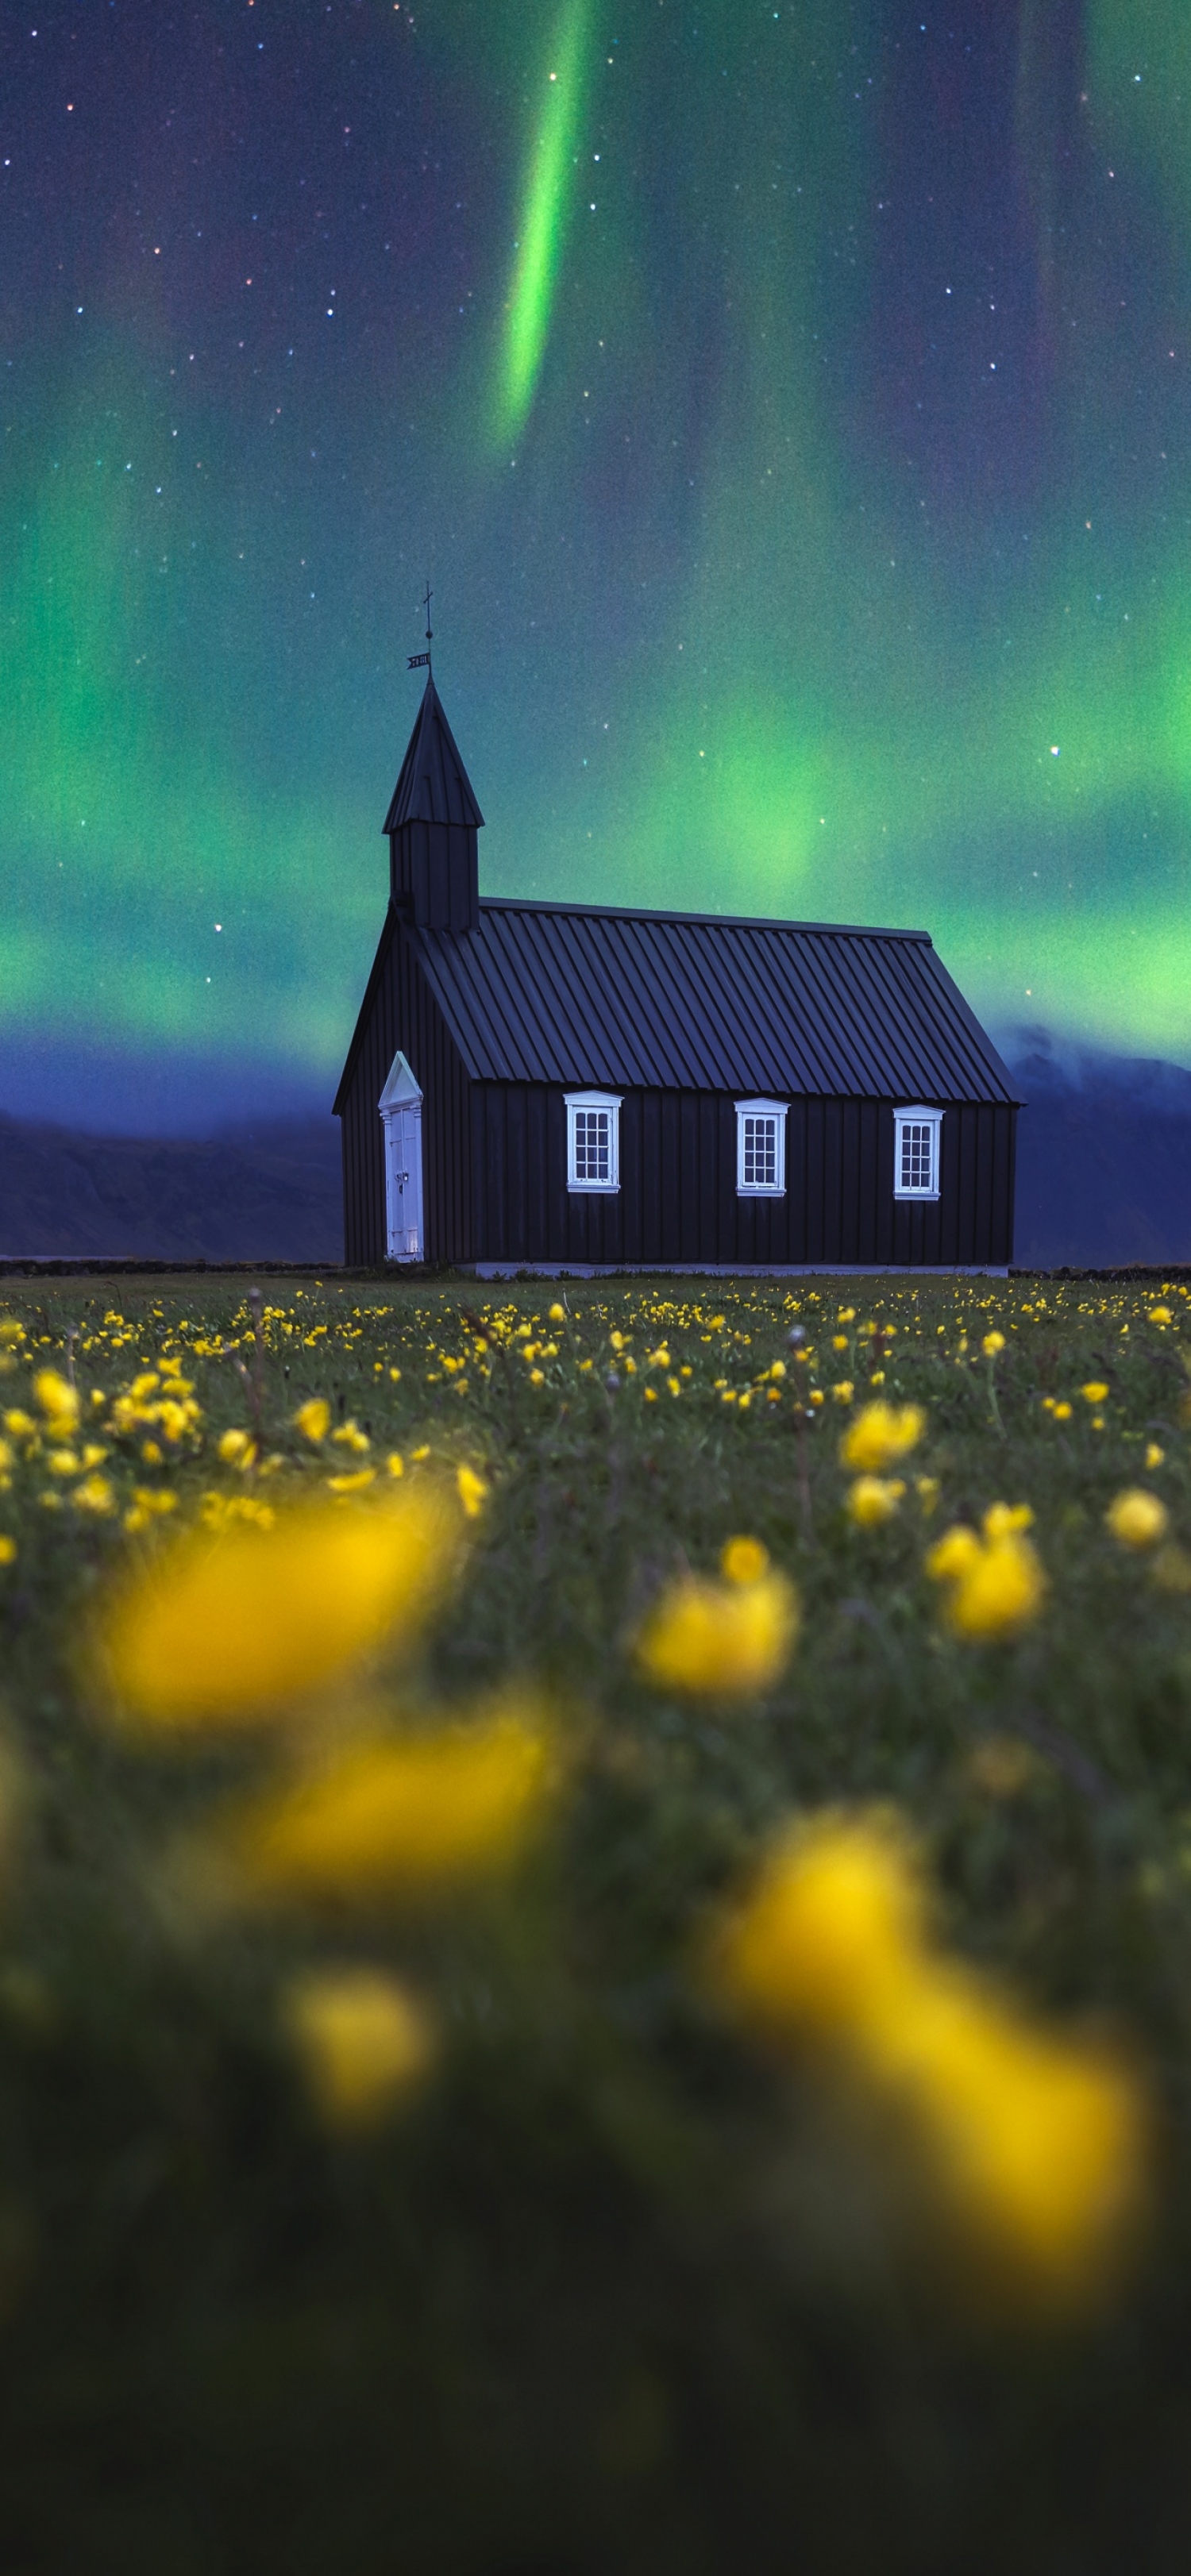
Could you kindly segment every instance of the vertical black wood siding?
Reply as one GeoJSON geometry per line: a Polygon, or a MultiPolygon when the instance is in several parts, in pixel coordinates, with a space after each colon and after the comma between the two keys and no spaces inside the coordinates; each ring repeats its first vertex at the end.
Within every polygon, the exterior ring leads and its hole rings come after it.
{"type": "Polygon", "coordinates": [[[349,1264],[380,1264],[387,1258],[383,1132],[377,1104],[398,1049],[404,1052],[422,1092],[423,1218],[425,1257],[434,1261],[465,1262],[475,1257],[471,1223],[471,1165],[466,1073],[441,1013],[417,965],[401,920],[391,915],[372,981],[371,1001],[343,1097],[341,1128],[344,1184],[345,1258],[349,1264]]]}
{"type": "Polygon", "coordinates": [[[775,1264],[817,1262],[875,1265],[1006,1265],[1012,1258],[1016,1108],[997,1104],[947,1106],[941,1128],[941,1198],[930,1203],[894,1199],[894,1102],[794,1099],[786,1121],[786,1194],[779,1198],[740,1198],[738,1192],[735,1104],[719,1094],[646,1091],[625,1094],[620,1115],[620,1192],[571,1194],[566,1188],[566,1118],[563,1091],[546,1085],[477,1083],[471,1085],[470,1160],[474,1178],[474,1258],[510,1262],[775,1264]]]}

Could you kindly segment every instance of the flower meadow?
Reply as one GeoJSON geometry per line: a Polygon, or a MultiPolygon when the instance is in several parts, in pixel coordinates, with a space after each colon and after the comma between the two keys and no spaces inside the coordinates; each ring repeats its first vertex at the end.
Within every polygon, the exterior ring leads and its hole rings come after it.
{"type": "Polygon", "coordinates": [[[452,2576],[718,2576],[719,2570],[1169,2569],[1191,2543],[1191,1292],[1179,1281],[348,1281],[170,1276],[3,1283],[0,1330],[0,2531],[13,2570],[452,2576]]]}

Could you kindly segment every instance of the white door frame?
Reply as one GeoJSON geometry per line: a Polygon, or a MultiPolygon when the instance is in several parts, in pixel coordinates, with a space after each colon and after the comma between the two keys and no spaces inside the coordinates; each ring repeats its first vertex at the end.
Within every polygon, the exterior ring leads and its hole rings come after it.
{"type": "Polygon", "coordinates": [[[422,1137],[422,1092],[403,1052],[397,1051],[378,1104],[384,1135],[387,1258],[399,1261],[424,1260],[422,1137]]]}

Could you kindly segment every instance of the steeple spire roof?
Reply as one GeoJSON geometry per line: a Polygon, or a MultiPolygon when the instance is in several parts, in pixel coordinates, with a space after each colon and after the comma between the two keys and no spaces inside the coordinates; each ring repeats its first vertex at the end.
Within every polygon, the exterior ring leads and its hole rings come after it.
{"type": "Polygon", "coordinates": [[[382,831],[391,835],[410,822],[460,826],[474,830],[483,824],[483,818],[431,676],[427,677],[425,690],[382,831]]]}

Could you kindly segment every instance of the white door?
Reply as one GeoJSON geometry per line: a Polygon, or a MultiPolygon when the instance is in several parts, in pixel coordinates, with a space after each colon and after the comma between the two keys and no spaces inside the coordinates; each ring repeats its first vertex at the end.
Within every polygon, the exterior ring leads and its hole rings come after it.
{"type": "Polygon", "coordinates": [[[422,1094],[405,1057],[399,1051],[378,1104],[384,1131],[387,1254],[393,1260],[418,1261],[424,1258],[422,1158],[422,1094]]]}

